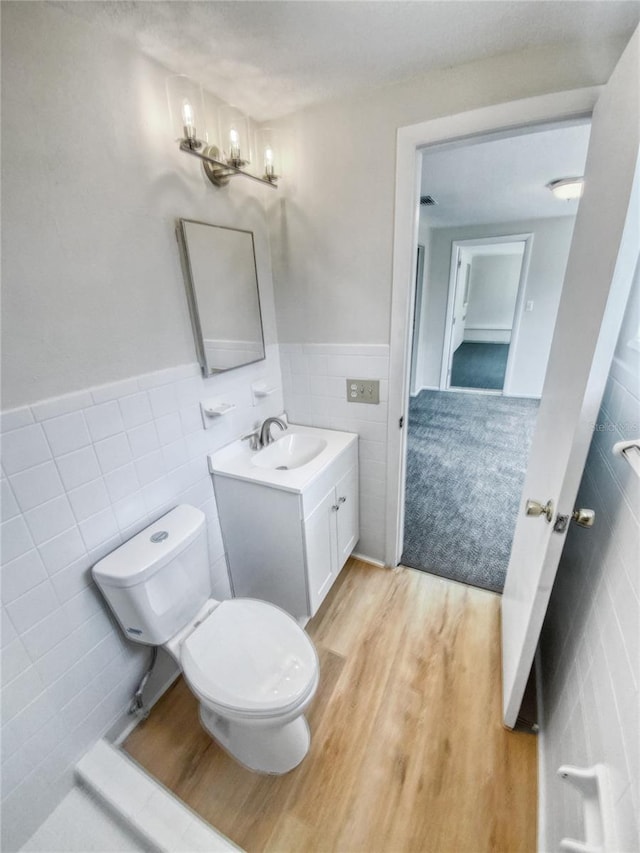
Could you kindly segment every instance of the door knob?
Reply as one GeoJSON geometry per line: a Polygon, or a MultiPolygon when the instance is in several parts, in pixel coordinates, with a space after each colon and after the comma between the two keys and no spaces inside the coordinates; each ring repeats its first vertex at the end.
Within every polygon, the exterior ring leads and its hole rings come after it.
{"type": "Polygon", "coordinates": [[[581,526],[587,528],[593,527],[595,520],[595,513],[592,509],[576,508],[571,515],[565,514],[558,514],[554,526],[554,532],[563,533],[566,531],[568,524],[571,519],[581,526]]]}
{"type": "Polygon", "coordinates": [[[588,528],[593,527],[595,520],[595,511],[587,508],[577,508],[572,514],[572,519],[580,526],[588,528]]]}
{"type": "Polygon", "coordinates": [[[554,508],[552,500],[548,500],[544,506],[540,502],[533,500],[527,500],[525,511],[527,516],[538,517],[544,515],[548,523],[552,522],[554,508]]]}

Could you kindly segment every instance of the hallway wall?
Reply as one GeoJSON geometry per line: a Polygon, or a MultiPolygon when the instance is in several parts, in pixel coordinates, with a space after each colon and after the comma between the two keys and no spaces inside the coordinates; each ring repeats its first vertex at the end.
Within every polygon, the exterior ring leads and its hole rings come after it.
{"type": "Polygon", "coordinates": [[[554,45],[514,52],[419,75],[404,81],[309,107],[276,122],[284,142],[281,192],[269,200],[279,341],[288,343],[389,344],[397,130],[401,127],[508,101],[602,84],[607,81],[627,41],[600,42],[587,51],[580,45],[564,44],[561,51],[554,45]]]}

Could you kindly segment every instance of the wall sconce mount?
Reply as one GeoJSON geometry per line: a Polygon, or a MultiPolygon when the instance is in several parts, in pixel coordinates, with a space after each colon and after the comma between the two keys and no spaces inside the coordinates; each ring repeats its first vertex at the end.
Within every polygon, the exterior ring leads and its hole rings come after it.
{"type": "Polygon", "coordinates": [[[180,150],[198,158],[202,161],[204,171],[207,177],[214,185],[219,187],[226,186],[234,175],[242,175],[260,183],[276,188],[278,175],[257,176],[241,168],[246,165],[246,161],[236,158],[224,160],[217,146],[206,146],[197,139],[185,137],[180,143],[180,150]]]}

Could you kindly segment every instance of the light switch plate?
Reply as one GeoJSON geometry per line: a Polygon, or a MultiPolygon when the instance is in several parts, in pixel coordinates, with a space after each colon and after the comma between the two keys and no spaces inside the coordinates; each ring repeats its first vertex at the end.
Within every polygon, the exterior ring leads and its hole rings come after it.
{"type": "Polygon", "coordinates": [[[346,379],[347,398],[347,402],[360,403],[379,404],[379,380],[346,379]]]}

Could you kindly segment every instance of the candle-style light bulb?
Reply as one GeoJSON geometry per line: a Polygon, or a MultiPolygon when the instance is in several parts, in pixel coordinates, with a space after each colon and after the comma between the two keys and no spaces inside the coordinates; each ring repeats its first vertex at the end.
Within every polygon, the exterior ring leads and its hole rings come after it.
{"type": "Polygon", "coordinates": [[[187,100],[183,104],[182,111],[183,127],[185,138],[189,140],[195,140],[195,134],[194,115],[192,106],[187,100]]]}
{"type": "Polygon", "coordinates": [[[270,178],[274,177],[275,173],[274,166],[274,157],[272,148],[269,146],[267,146],[264,151],[264,158],[265,176],[270,178]]]}
{"type": "Polygon", "coordinates": [[[240,154],[239,135],[237,129],[232,126],[229,133],[230,147],[230,159],[233,161],[240,160],[240,154]]]}

